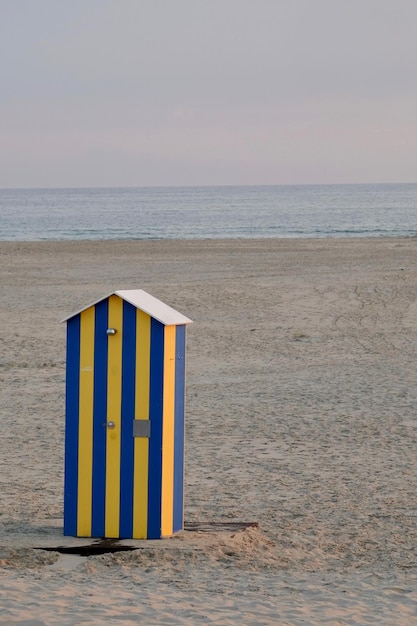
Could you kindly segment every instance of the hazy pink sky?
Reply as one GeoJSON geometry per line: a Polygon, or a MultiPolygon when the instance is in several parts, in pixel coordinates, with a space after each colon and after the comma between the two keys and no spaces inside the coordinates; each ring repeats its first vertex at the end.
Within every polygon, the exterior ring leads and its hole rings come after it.
{"type": "Polygon", "coordinates": [[[375,182],[417,182],[417,0],[0,0],[0,187],[115,186],[375,182]]]}

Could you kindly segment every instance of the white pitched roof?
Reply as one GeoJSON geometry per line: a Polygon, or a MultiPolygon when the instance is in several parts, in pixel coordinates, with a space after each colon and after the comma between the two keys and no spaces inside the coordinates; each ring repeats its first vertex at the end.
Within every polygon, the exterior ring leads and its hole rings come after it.
{"type": "Polygon", "coordinates": [[[141,289],[134,290],[118,290],[111,293],[96,301],[91,303],[62,320],[63,323],[85,310],[108,298],[112,295],[116,295],[123,299],[165,325],[179,325],[193,323],[191,320],[168,305],[141,289]]]}

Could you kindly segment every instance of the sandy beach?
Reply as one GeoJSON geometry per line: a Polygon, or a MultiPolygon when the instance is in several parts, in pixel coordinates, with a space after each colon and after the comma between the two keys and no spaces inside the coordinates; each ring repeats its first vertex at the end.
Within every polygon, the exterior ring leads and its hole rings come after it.
{"type": "Polygon", "coordinates": [[[385,624],[399,626],[417,624],[417,384],[417,239],[351,239],[0,243],[0,444],[0,625],[176,624],[257,625],[385,624]],[[195,321],[188,329],[187,354],[185,519],[188,529],[167,540],[134,543],[138,549],[85,557],[44,549],[62,546],[65,364],[65,326],[60,320],[113,290],[142,288],[195,321]]]}

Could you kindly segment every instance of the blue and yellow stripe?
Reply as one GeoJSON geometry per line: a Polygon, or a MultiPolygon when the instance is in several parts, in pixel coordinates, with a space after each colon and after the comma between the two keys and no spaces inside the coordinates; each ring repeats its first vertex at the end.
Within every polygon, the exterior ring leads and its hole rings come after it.
{"type": "Polygon", "coordinates": [[[167,536],[183,528],[184,419],[185,325],[165,325],[116,295],[112,296],[86,309],[68,320],[67,335],[66,447],[65,462],[64,535],[146,539],[167,536]],[[150,437],[133,437],[133,420],[150,420],[150,437]],[[116,335],[107,335],[107,328],[117,329],[116,335]]]}
{"type": "MultiPolygon", "coordinates": [[[[138,309],[136,315],[136,345],[135,408],[135,420],[150,420],[150,356],[151,320],[149,316],[138,309]]],[[[134,438],[133,478],[133,537],[143,539],[147,538],[148,520],[148,484],[149,438],[134,438]]]]}

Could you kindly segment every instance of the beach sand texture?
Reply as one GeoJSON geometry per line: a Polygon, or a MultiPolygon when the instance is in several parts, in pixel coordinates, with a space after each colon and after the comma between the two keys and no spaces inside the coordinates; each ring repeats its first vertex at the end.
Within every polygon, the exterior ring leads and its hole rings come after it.
{"type": "Polygon", "coordinates": [[[417,625],[417,385],[417,239],[371,239],[0,243],[0,420],[0,625],[87,624],[345,624],[417,625]],[[65,326],[59,320],[115,289],[143,288],[195,321],[188,329],[186,431],[186,522],[207,525],[158,542],[141,542],[138,550],[86,557],[33,549],[62,543],[65,361],[65,326]],[[243,529],[212,524],[257,521],[260,526],[243,529]]]}

